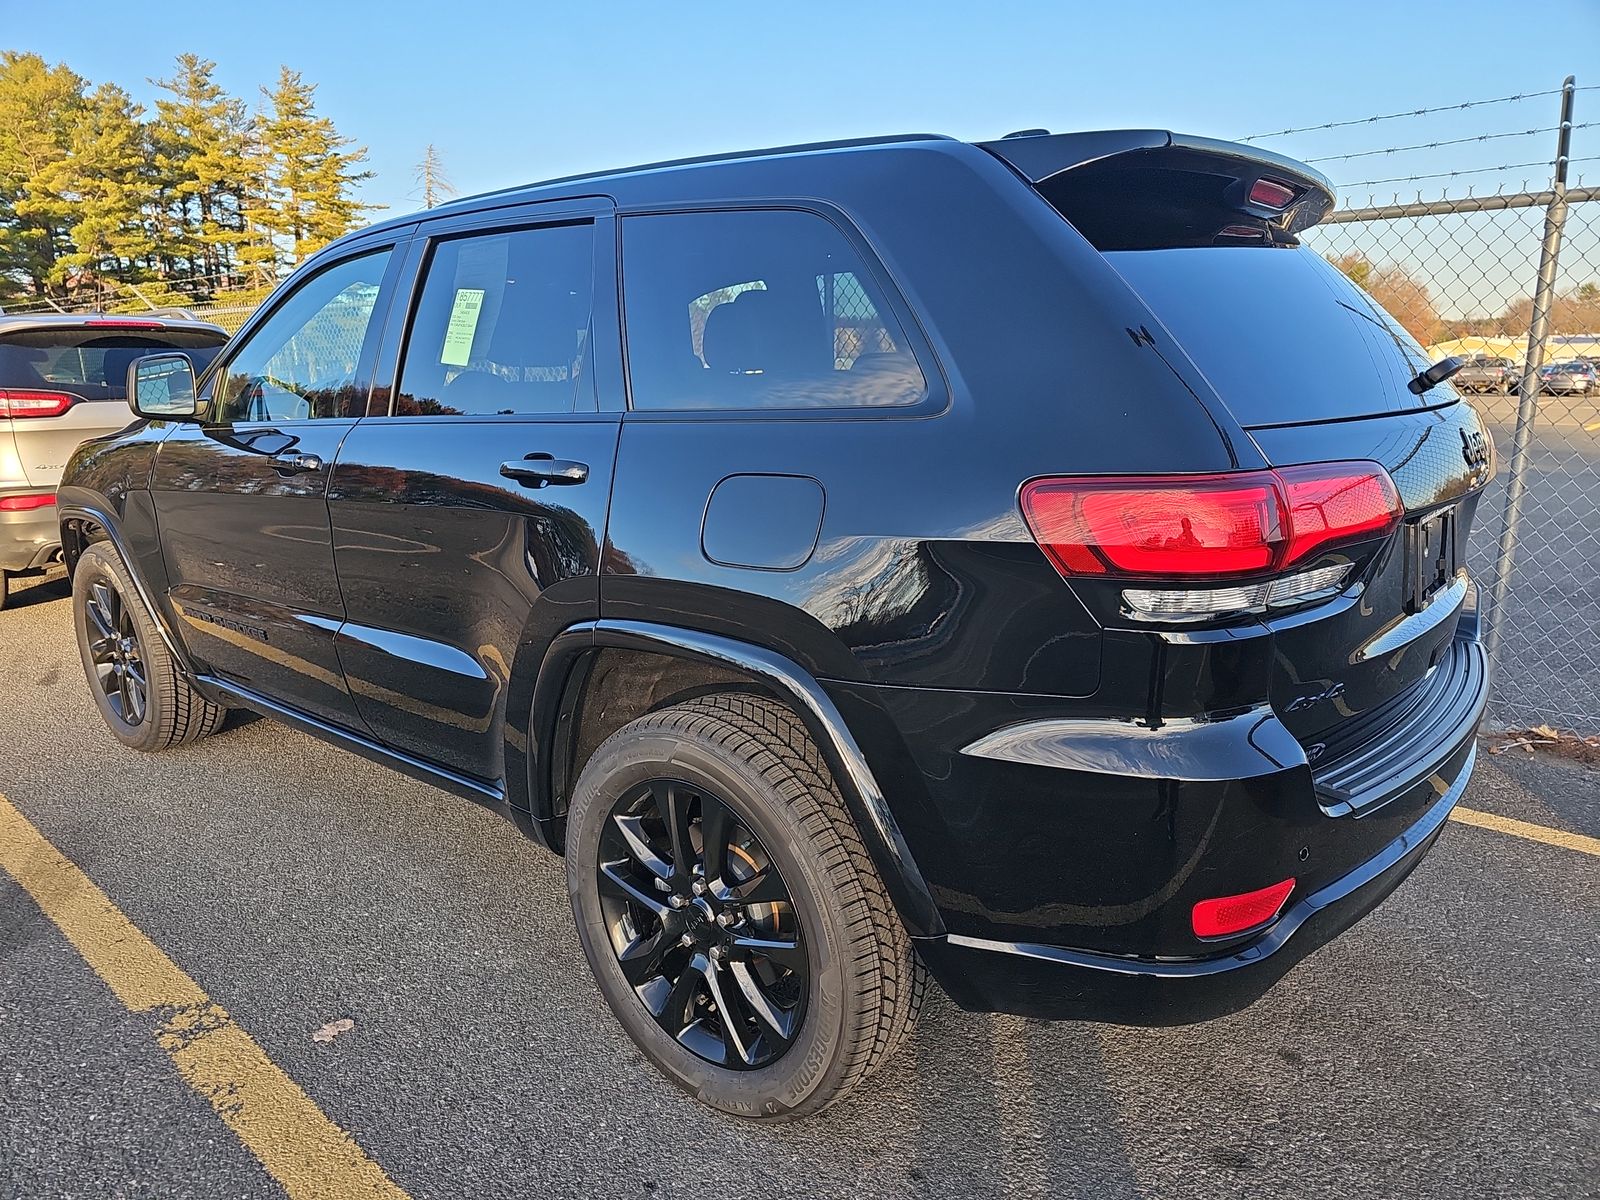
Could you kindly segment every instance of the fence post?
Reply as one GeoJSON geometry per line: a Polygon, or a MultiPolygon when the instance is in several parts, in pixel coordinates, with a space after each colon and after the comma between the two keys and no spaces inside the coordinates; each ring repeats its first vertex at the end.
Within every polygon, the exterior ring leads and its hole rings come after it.
{"type": "Polygon", "coordinates": [[[1504,606],[1515,564],[1517,533],[1525,487],[1524,482],[1540,390],[1539,369],[1544,363],[1562,236],[1568,210],[1566,188],[1576,79],[1569,75],[1563,82],[1557,152],[1550,202],[1547,208],[1523,374],[1520,384],[1517,420],[1509,465],[1501,533],[1497,551],[1491,601],[1487,615],[1486,647],[1492,674],[1498,662],[1504,606]]]}

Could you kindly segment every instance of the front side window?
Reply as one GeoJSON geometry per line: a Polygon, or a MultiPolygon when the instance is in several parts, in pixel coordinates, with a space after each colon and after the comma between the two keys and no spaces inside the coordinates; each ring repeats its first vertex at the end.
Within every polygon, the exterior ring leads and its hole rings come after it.
{"type": "Polygon", "coordinates": [[[393,413],[408,416],[479,416],[571,412],[590,383],[590,327],[593,285],[594,225],[574,224],[459,237],[440,242],[433,251],[407,344],[393,413]]]}
{"type": "Polygon", "coordinates": [[[928,395],[927,382],[900,329],[855,250],[833,224],[817,214],[788,210],[703,212],[629,217],[623,223],[624,292],[633,408],[646,410],[842,408],[898,406],[917,403],[928,395]]]}
{"type": "Polygon", "coordinates": [[[332,265],[303,284],[232,353],[217,389],[219,422],[321,419],[361,415],[366,410],[365,380],[357,377],[364,347],[372,330],[374,313],[390,252],[388,248],[332,265]]]}

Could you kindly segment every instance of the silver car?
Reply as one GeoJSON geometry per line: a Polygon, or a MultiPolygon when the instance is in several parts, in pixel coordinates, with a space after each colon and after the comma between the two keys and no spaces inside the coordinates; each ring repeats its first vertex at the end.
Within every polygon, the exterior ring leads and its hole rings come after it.
{"type": "Polygon", "coordinates": [[[12,575],[45,568],[61,555],[54,491],[69,456],[85,439],[122,430],[133,420],[125,400],[126,372],[134,358],[170,348],[189,354],[198,372],[227,340],[227,332],[213,325],[183,318],[52,315],[0,315],[0,609],[6,605],[12,575]]]}
{"type": "Polygon", "coordinates": [[[1542,366],[1539,371],[1539,380],[1542,390],[1548,394],[1569,395],[1587,395],[1597,387],[1597,374],[1593,366],[1581,360],[1573,360],[1542,366]]]}

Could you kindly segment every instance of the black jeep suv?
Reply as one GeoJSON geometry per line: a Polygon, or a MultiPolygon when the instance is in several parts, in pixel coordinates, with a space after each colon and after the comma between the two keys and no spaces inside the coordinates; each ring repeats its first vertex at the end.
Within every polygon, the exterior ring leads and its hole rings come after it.
{"type": "Polygon", "coordinates": [[[810,1113],[842,1095],[892,1054],[911,1029],[928,972],[965,1008],[1130,1023],[1183,1023],[1238,1009],[1388,895],[1430,846],[1467,783],[1487,678],[1461,549],[1492,463],[1480,420],[1393,320],[1295,236],[1330,210],[1330,184],[1306,166],[1249,148],[1158,131],[1018,135],[981,145],[928,136],[790,147],[569,178],[459,202],[346,237],[297,271],[198,379],[180,354],[141,358],[130,371],[137,424],[79,450],[58,493],[80,648],[97,706],[122,742],[150,751],[215,732],[229,707],[253,709],[496,809],[564,858],[579,936],[604,996],[627,1032],[668,1077],[723,1112],[774,1119],[810,1113]]]}

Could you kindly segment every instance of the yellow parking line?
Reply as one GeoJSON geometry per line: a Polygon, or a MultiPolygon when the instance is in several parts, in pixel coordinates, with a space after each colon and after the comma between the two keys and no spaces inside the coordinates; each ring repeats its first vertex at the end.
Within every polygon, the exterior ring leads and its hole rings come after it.
{"type": "Polygon", "coordinates": [[[406,1193],[276,1065],[256,1042],[182,970],[143,934],[78,867],[61,854],[4,796],[0,794],[0,866],[17,881],[130,1012],[157,1014],[163,1019],[155,1038],[191,1087],[205,1099],[293,1200],[408,1200],[406,1193]]]}
{"type": "Polygon", "coordinates": [[[1451,820],[1556,847],[1600,857],[1600,839],[1457,806],[1451,813],[1451,820]]]}

